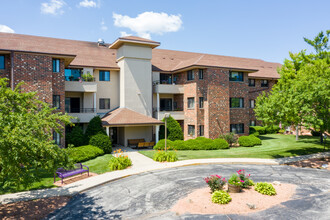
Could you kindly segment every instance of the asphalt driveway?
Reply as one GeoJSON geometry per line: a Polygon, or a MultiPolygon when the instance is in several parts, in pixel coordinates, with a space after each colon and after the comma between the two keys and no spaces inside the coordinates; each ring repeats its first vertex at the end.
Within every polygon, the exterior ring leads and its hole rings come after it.
{"type": "Polygon", "coordinates": [[[74,196],[66,206],[48,216],[49,219],[319,219],[317,220],[329,219],[330,213],[330,172],[326,170],[321,170],[306,168],[298,168],[286,166],[254,165],[198,165],[167,169],[153,172],[149,172],[124,178],[92,189],[80,194],[74,196]],[[174,213],[167,211],[174,205],[178,199],[184,197],[195,189],[201,188],[206,186],[203,178],[211,174],[219,174],[228,177],[238,169],[244,169],[251,174],[252,178],[255,182],[264,181],[270,182],[275,181],[279,181],[285,183],[290,183],[298,185],[296,193],[291,200],[266,210],[246,215],[195,215],[187,214],[179,216],[174,213]]]}

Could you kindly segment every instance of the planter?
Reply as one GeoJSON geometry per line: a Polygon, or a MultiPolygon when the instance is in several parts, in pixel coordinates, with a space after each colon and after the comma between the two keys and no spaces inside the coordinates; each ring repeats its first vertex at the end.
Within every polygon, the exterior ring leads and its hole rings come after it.
{"type": "Polygon", "coordinates": [[[241,192],[241,187],[239,186],[228,184],[228,191],[232,193],[237,193],[241,192]]]}

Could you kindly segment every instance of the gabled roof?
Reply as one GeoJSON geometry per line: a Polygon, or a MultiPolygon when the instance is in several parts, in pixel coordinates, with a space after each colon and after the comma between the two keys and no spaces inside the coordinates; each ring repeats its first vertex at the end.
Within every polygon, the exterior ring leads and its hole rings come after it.
{"type": "Polygon", "coordinates": [[[143,125],[160,125],[164,123],[164,122],[158,120],[153,118],[134,111],[126,108],[118,108],[108,113],[101,119],[104,126],[123,126],[136,125],[134,126],[143,125]]]}

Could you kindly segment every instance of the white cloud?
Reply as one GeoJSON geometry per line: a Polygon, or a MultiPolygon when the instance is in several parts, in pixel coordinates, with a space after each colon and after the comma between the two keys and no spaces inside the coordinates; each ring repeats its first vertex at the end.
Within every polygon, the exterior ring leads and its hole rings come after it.
{"type": "Polygon", "coordinates": [[[5,25],[0,24],[0,32],[13,33],[15,33],[15,31],[11,28],[5,25]]]}
{"type": "Polygon", "coordinates": [[[91,0],[84,0],[80,2],[79,1],[79,6],[81,7],[85,7],[87,8],[92,7],[90,8],[96,7],[94,8],[99,7],[99,3],[98,5],[95,1],[91,0]]]}
{"type": "Polygon", "coordinates": [[[133,35],[126,32],[122,31],[120,32],[121,36],[122,37],[129,36],[133,35]]]}
{"type": "Polygon", "coordinates": [[[137,17],[133,18],[126,15],[122,15],[113,13],[114,23],[115,26],[120,27],[128,28],[132,31],[137,33],[138,36],[150,39],[150,34],[156,34],[161,35],[168,32],[176,32],[181,28],[182,24],[181,15],[168,15],[167,13],[145,12],[138,15],[137,17]]]}
{"type": "Polygon", "coordinates": [[[62,7],[67,4],[62,0],[51,0],[47,3],[45,2],[41,4],[41,13],[46,14],[51,14],[55,15],[62,14],[64,13],[64,9],[63,11],[62,7]]]}
{"type": "Polygon", "coordinates": [[[107,31],[108,29],[108,28],[105,24],[104,20],[102,20],[101,24],[100,22],[101,26],[101,30],[103,31],[107,31]]]}

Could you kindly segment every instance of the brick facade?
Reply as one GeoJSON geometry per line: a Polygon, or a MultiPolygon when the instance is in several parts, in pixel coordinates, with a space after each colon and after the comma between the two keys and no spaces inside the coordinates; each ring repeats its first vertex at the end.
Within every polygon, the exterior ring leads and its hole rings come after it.
{"type": "MultiPolygon", "coordinates": [[[[244,82],[237,82],[229,81],[229,70],[222,68],[208,68],[203,70],[204,72],[204,79],[198,79],[198,69],[193,69],[194,79],[192,80],[187,80],[187,71],[181,73],[175,74],[177,84],[184,84],[184,90],[183,100],[184,106],[184,140],[200,136],[199,135],[200,125],[204,125],[204,137],[215,139],[222,133],[226,133],[230,132],[230,124],[244,124],[244,135],[248,135],[249,131],[250,121],[255,119],[255,115],[253,110],[250,106],[250,100],[254,99],[264,91],[269,92],[272,87],[276,82],[275,80],[268,80],[268,87],[261,87],[261,79],[255,79],[255,87],[249,87],[248,73],[244,73],[244,82]],[[230,108],[230,98],[244,98],[244,108],[230,108]],[[195,102],[195,107],[192,109],[188,109],[188,98],[194,98],[195,102]],[[193,137],[188,134],[188,125],[192,125],[195,126],[195,134],[193,137]],[[204,97],[204,104],[203,108],[200,108],[199,103],[199,98],[204,97]]],[[[181,96],[177,96],[176,100],[179,104],[181,96]]],[[[257,123],[260,124],[259,120],[257,123]]]]}
{"type": "MultiPolygon", "coordinates": [[[[52,57],[47,55],[14,52],[13,58],[14,86],[21,82],[25,83],[21,86],[22,92],[37,92],[37,96],[39,99],[52,105],[53,103],[53,95],[60,95],[60,111],[64,113],[65,105],[65,89],[64,72],[65,68],[64,64],[64,60],[60,60],[60,72],[55,73],[52,69],[52,57]]],[[[10,78],[11,65],[10,64],[10,55],[6,55],[6,63],[5,70],[1,70],[0,77],[10,78]]],[[[61,146],[64,146],[65,142],[65,132],[63,132],[63,136],[61,138],[61,146]]]]}
{"type": "Polygon", "coordinates": [[[10,81],[11,73],[11,61],[10,54],[0,54],[0,55],[4,55],[5,61],[5,69],[0,69],[0,77],[3,78],[8,78],[9,80],[8,82],[10,87],[11,83],[10,81]]]}

